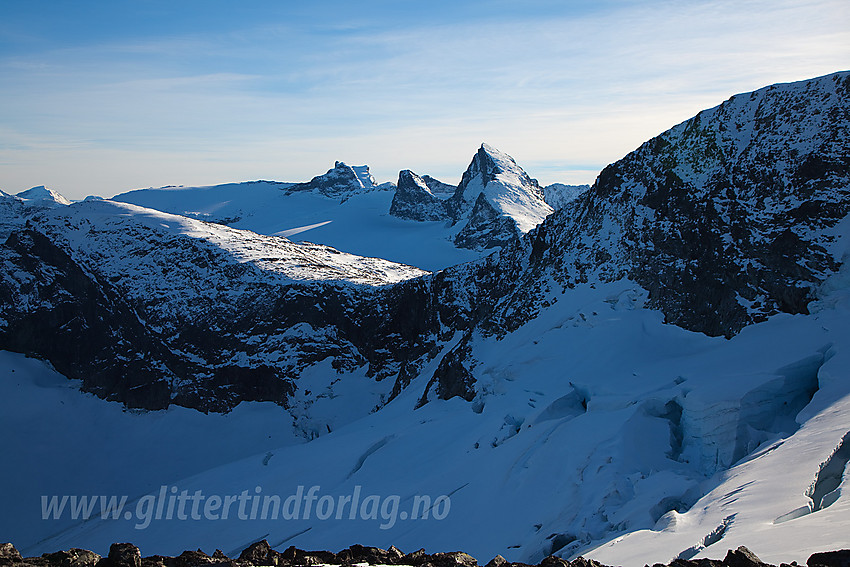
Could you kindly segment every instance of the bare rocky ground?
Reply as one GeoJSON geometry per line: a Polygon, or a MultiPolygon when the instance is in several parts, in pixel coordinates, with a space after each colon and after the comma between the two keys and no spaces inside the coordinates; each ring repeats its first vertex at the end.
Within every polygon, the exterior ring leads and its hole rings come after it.
{"type": "MultiPolygon", "coordinates": [[[[393,546],[387,550],[359,545],[354,545],[337,553],[325,551],[306,551],[290,547],[282,553],[272,549],[265,539],[249,546],[236,558],[230,558],[218,550],[211,556],[201,551],[185,551],[177,557],[159,556],[142,557],[139,548],[130,543],[114,543],[106,558],[84,549],[73,549],[24,558],[11,543],[0,544],[0,567],[253,567],[257,566],[292,567],[306,567],[322,565],[352,566],[357,565],[390,565],[420,567],[481,567],[475,558],[463,552],[455,552],[428,554],[422,549],[406,554],[393,546]]],[[[692,560],[676,559],[667,565],[658,563],[651,567],[775,567],[762,561],[743,545],[736,550],[729,550],[723,560],[703,559],[692,560]]],[[[812,554],[807,561],[807,567],[850,567],[850,549],[812,554]]],[[[550,555],[535,567],[608,567],[598,562],[580,557],[570,562],[550,555]]],[[[534,567],[527,564],[509,562],[501,556],[496,556],[484,567],[534,567]]],[[[796,561],[789,564],[783,563],[779,567],[797,567],[796,561]]]]}

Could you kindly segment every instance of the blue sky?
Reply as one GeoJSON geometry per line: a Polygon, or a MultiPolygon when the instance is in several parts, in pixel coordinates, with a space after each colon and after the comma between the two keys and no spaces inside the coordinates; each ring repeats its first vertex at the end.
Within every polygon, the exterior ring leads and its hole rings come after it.
{"type": "Polygon", "coordinates": [[[405,167],[455,184],[483,140],[508,153],[541,182],[591,183],[600,169],[676,123],[739,92],[850,68],[850,4],[845,0],[791,1],[445,1],[180,1],[139,0],[79,1],[0,0],[0,189],[12,193],[44,183],[75,199],[90,194],[108,196],[133,188],[174,184],[194,185],[257,179],[301,181],[328,170],[337,159],[353,164],[369,164],[378,181],[394,180],[405,167]]]}

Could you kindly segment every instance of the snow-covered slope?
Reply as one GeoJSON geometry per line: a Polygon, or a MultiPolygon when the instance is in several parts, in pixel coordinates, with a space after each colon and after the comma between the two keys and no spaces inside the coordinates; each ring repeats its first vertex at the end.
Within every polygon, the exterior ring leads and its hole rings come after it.
{"type": "MultiPolygon", "coordinates": [[[[244,400],[269,400],[284,404],[297,389],[294,384],[307,368],[332,356],[336,370],[351,370],[375,362],[370,375],[384,376],[392,366],[378,361],[399,356],[395,346],[412,353],[424,347],[409,344],[410,337],[398,335],[399,328],[415,330],[429,322],[404,322],[404,306],[419,290],[418,284],[391,290],[388,285],[424,276],[421,270],[380,259],[356,257],[321,245],[295,244],[282,237],[269,237],[113,201],[86,201],[31,218],[29,230],[14,233],[0,251],[4,268],[0,274],[0,335],[7,348],[46,357],[67,376],[82,379],[85,388],[107,398],[118,398],[136,407],[159,408],[175,403],[203,410],[223,411],[244,400]]],[[[366,413],[378,402],[378,398],[359,410],[366,413]]]]}
{"type": "MultiPolygon", "coordinates": [[[[553,209],[544,201],[543,190],[510,157],[484,144],[473,159],[459,188],[426,175],[421,177],[407,170],[400,171],[398,184],[376,184],[367,166],[350,166],[337,161],[334,168],[308,182],[296,184],[262,181],[204,187],[171,187],[131,191],[115,196],[114,200],[270,235],[277,235],[324,244],[357,255],[379,257],[433,271],[480,258],[489,250],[513,240],[538,224],[553,209]]],[[[563,203],[575,197],[570,186],[559,186],[548,191],[553,202],[563,203]]]]}
{"type": "Polygon", "coordinates": [[[195,282],[191,292],[200,294],[208,288],[220,287],[216,280],[221,273],[238,271],[235,266],[243,267],[238,278],[246,282],[283,283],[319,281],[335,281],[371,285],[387,285],[426,274],[418,269],[377,258],[366,258],[340,252],[327,246],[294,243],[283,237],[267,236],[109,200],[83,202],[33,219],[31,224],[84,263],[96,256],[100,274],[126,291],[135,299],[157,296],[168,298],[169,302],[159,307],[165,312],[174,313],[185,300],[174,295],[186,292],[187,283],[195,282]],[[211,259],[206,265],[193,262],[199,254],[211,259]],[[187,249],[184,257],[175,256],[175,248],[187,249]]]}
{"type": "Polygon", "coordinates": [[[581,194],[590,189],[590,185],[569,185],[558,183],[553,183],[542,188],[544,195],[544,200],[555,210],[561,209],[581,195],[581,194]]]}
{"type": "Polygon", "coordinates": [[[41,186],[37,186],[12,196],[0,190],[0,240],[6,239],[12,231],[22,228],[30,217],[48,209],[69,205],[71,202],[55,190],[41,186]]]}
{"type": "Polygon", "coordinates": [[[63,205],[70,205],[71,201],[66,198],[58,192],[44,186],[38,186],[16,194],[18,198],[28,201],[32,205],[48,206],[63,205]]]}

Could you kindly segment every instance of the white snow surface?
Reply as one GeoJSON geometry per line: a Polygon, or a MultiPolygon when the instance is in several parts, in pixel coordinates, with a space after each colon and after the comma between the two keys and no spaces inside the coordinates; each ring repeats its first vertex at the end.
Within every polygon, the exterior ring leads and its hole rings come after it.
{"type": "Polygon", "coordinates": [[[529,178],[510,156],[485,143],[481,147],[488,155],[498,170],[494,180],[486,180],[479,171],[464,188],[463,197],[470,210],[478,196],[483,193],[488,202],[499,213],[513,219],[521,232],[525,233],[533,229],[547,216],[553,212],[553,208],[544,201],[542,190],[529,184],[529,178]]]}
{"type": "Polygon", "coordinates": [[[11,232],[23,228],[28,218],[45,210],[69,205],[71,202],[55,190],[49,189],[43,186],[39,186],[21,192],[16,195],[11,195],[0,190],[0,240],[5,240],[11,232]]]}
{"type": "Polygon", "coordinates": [[[244,281],[260,281],[272,283],[285,283],[309,281],[334,281],[371,285],[387,285],[428,273],[416,268],[376,258],[366,258],[341,252],[327,246],[292,242],[283,237],[268,236],[110,200],[90,200],[46,212],[30,221],[36,228],[64,246],[86,266],[96,261],[100,272],[108,277],[137,282],[133,285],[143,294],[158,293],[165,296],[180,292],[185,281],[194,279],[209,286],[209,278],[227,264],[249,267],[240,277],[244,281]],[[175,243],[180,243],[188,258],[175,257],[175,243]],[[198,258],[198,251],[215,256],[213,263],[198,258]],[[173,245],[168,247],[158,245],[164,241],[173,245]],[[197,272],[191,277],[186,275],[187,270],[197,272]]]}
{"type": "Polygon", "coordinates": [[[57,191],[43,186],[37,186],[28,190],[17,193],[15,196],[21,199],[35,203],[36,202],[46,202],[59,205],[70,205],[71,201],[66,198],[57,191]]]}
{"type": "Polygon", "coordinates": [[[246,229],[260,234],[297,236],[297,240],[305,240],[330,246],[339,250],[362,256],[377,257],[434,271],[481,257],[481,252],[457,248],[448,240],[452,230],[443,222],[421,222],[400,219],[388,214],[394,193],[389,190],[377,190],[356,194],[343,201],[311,192],[296,192],[288,195],[284,190],[287,184],[260,181],[212,186],[136,190],[116,196],[115,200],[210,222],[224,223],[233,228],[246,229]]]}
{"type": "MultiPolygon", "coordinates": [[[[810,316],[780,315],[746,329],[730,340],[689,332],[662,322],[662,314],[641,307],[647,294],[632,282],[588,283],[569,290],[537,318],[503,339],[475,338],[477,393],[474,402],[436,400],[414,409],[435,367],[427,367],[397,399],[371,415],[347,422],[339,417],[363,393],[362,387],[339,388],[309,414],[319,438],[295,445],[285,409],[245,402],[228,416],[210,416],[207,433],[194,429],[204,416],[178,409],[139,415],[77,392],[42,364],[9,354],[3,356],[2,441],[14,447],[15,466],[2,468],[0,480],[10,487],[0,527],[28,555],[80,546],[104,554],[113,541],[134,541],[145,554],[177,554],[186,549],[237,551],[263,537],[277,547],[340,550],[354,543],[435,551],[465,550],[484,563],[497,553],[513,561],[537,562],[552,551],[567,557],[582,554],[611,565],[638,566],[668,561],[677,556],[723,557],[728,549],[746,545],[767,562],[804,562],[812,552],[848,546],[850,503],[845,475],[830,507],[811,513],[801,513],[812,501],[806,496],[818,473],[850,428],[850,270],[845,269],[829,282],[810,316]],[[38,521],[41,494],[127,494],[132,505],[142,496],[155,495],[160,484],[207,495],[291,495],[318,485],[318,495],[337,499],[354,494],[400,497],[398,511],[410,511],[415,495],[450,496],[450,510],[443,519],[398,520],[390,527],[385,519],[316,518],[240,520],[234,512],[228,520],[153,520],[146,529],[135,529],[138,520],[38,521]],[[328,432],[320,420],[323,412],[341,425],[328,432]],[[813,385],[818,389],[811,400],[798,394],[813,385]],[[240,431],[246,431],[243,448],[232,445],[240,431]],[[144,434],[150,443],[133,440],[144,434]]],[[[360,377],[336,374],[339,384],[357,384],[360,377]]],[[[315,387],[327,382],[316,368],[315,387]]]]}

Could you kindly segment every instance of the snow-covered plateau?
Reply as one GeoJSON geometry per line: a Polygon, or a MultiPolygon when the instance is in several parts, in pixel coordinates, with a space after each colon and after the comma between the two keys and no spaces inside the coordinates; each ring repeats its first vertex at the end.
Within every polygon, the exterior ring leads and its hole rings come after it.
{"type": "Polygon", "coordinates": [[[219,548],[230,557],[263,538],[275,549],[343,549],[353,544],[434,552],[462,550],[483,561],[500,554],[508,560],[536,564],[551,554],[627,567],[713,557],[744,545],[768,563],[805,562],[812,553],[850,546],[850,71],[740,94],[657,136],[603,171],[589,190],[556,189],[558,202],[500,151],[483,144],[457,188],[404,170],[396,188],[377,186],[366,170],[342,164],[307,183],[153,190],[68,205],[51,193],[52,205],[32,209],[25,196],[0,195],[9,236],[0,251],[0,438],[8,456],[0,470],[0,536],[28,555],[75,547],[106,555],[112,542],[132,541],[147,555],[219,548]],[[291,241],[302,227],[304,236],[361,218],[366,236],[350,235],[351,247],[291,241]],[[422,263],[356,248],[382,236],[387,247],[443,246],[422,263]],[[290,204],[304,216],[274,220],[290,204]]]}

